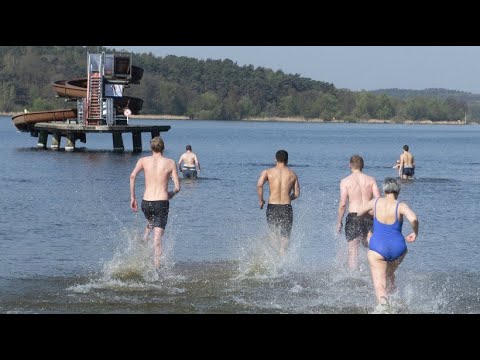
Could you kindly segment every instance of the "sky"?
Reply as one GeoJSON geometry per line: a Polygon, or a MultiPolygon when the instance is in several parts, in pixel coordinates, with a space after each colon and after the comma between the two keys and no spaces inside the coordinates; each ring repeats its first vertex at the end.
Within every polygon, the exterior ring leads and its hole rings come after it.
{"type": "Polygon", "coordinates": [[[338,88],[345,88],[356,91],[391,88],[410,89],[442,88],[476,93],[480,94],[480,46],[117,46],[107,46],[107,47],[139,53],[151,53],[157,56],[175,55],[192,57],[199,59],[230,59],[240,65],[249,65],[260,66],[289,73],[296,74],[316,80],[332,83],[338,88]]]}

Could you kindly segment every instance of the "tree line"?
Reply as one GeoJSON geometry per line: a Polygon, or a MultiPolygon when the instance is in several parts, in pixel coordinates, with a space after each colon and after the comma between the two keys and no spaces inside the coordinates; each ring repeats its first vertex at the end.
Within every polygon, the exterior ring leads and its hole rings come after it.
{"type": "MultiPolygon", "coordinates": [[[[337,88],[331,83],[313,80],[296,74],[287,74],[282,71],[248,65],[241,66],[231,60],[202,60],[186,57],[169,55],[161,58],[150,53],[133,54],[133,64],[144,69],[144,75],[140,84],[130,85],[123,94],[144,99],[142,113],[188,116],[193,119],[210,119],[233,120],[257,117],[302,117],[306,119],[320,118],[325,120],[342,119],[348,121],[375,119],[412,120],[430,120],[435,121],[463,119],[468,108],[480,101],[480,97],[467,100],[458,96],[445,96],[445,92],[421,93],[411,96],[395,96],[390,93],[366,91],[353,91],[337,88]]],[[[53,81],[64,79],[86,78],[87,53],[111,52],[126,52],[121,49],[111,49],[103,47],[61,46],[1,46],[0,51],[0,112],[12,112],[49,110],[76,106],[56,97],[51,85],[53,81]]]]}

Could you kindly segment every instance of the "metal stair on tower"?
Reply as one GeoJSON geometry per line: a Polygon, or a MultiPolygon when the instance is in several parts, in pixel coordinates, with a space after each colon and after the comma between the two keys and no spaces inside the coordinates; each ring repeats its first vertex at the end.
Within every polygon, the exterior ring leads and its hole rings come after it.
{"type": "Polygon", "coordinates": [[[98,125],[102,122],[103,118],[102,113],[102,88],[103,86],[102,81],[102,77],[100,72],[91,72],[89,77],[88,92],[88,100],[89,104],[86,122],[89,125],[98,125]]]}

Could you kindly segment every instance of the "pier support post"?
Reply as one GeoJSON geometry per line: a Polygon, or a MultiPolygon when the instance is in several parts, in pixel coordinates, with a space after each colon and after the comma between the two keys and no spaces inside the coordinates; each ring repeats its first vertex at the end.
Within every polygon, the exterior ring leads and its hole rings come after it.
{"type": "Polygon", "coordinates": [[[47,145],[48,133],[47,131],[40,131],[38,136],[38,140],[37,147],[45,149],[47,145]]]}
{"type": "Polygon", "coordinates": [[[67,133],[67,139],[65,147],[65,151],[74,151],[75,147],[75,141],[76,139],[74,134],[73,133],[69,133],[68,135],[67,133]]]}
{"type": "Polygon", "coordinates": [[[81,141],[82,143],[86,143],[86,133],[77,133],[76,135],[76,139],[81,141]]]}
{"type": "Polygon", "coordinates": [[[132,132],[133,150],[133,152],[141,152],[142,150],[142,141],[141,132],[132,132]]]}
{"type": "Polygon", "coordinates": [[[51,149],[54,150],[58,150],[60,146],[61,141],[61,137],[60,133],[56,132],[52,134],[51,149]]]}
{"type": "Polygon", "coordinates": [[[151,134],[152,139],[157,136],[160,136],[160,131],[158,130],[153,130],[152,129],[151,134]]]}
{"type": "Polygon", "coordinates": [[[124,150],[124,146],[122,137],[122,133],[117,131],[113,131],[115,132],[112,132],[113,144],[113,148],[115,152],[123,152],[124,150]]]}

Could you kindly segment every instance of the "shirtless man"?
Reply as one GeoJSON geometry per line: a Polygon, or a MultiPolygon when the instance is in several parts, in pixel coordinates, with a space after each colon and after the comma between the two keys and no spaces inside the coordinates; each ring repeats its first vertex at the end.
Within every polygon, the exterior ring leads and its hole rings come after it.
{"type": "Polygon", "coordinates": [[[350,159],[349,165],[352,173],[340,181],[340,201],[338,210],[337,225],[337,232],[341,233],[343,225],[343,217],[345,213],[347,204],[349,213],[346,218],[345,233],[348,244],[348,263],[350,271],[358,269],[358,255],[360,241],[364,247],[368,247],[368,242],[367,238],[371,236],[371,232],[373,225],[373,220],[371,216],[361,217],[357,217],[357,211],[372,199],[380,197],[380,193],[375,179],[363,173],[364,162],[362,157],[358,155],[353,155],[350,159]]]}
{"type": "Polygon", "coordinates": [[[293,171],[288,168],[288,153],[284,150],[279,150],[276,154],[276,166],[262,171],[257,184],[257,190],[259,201],[260,209],[262,209],[265,203],[263,192],[263,187],[266,181],[269,183],[269,194],[266,215],[267,219],[267,223],[271,231],[271,238],[272,245],[278,252],[282,256],[283,256],[289,244],[290,236],[293,223],[293,210],[290,202],[300,196],[300,187],[297,175],[293,171]]]}
{"type": "Polygon", "coordinates": [[[163,140],[158,136],[152,139],[150,143],[153,152],[152,156],[146,156],[139,159],[130,176],[130,194],[131,192],[130,207],[134,212],[138,212],[138,206],[135,194],[135,179],[139,172],[143,170],[145,179],[145,189],[142,201],[141,208],[147,220],[148,220],[143,239],[147,242],[152,228],[154,231],[154,266],[158,269],[160,265],[160,257],[162,253],[162,238],[167,223],[169,210],[169,200],[180,191],[180,183],[176,166],[174,160],[163,156],[164,146],[163,140]],[[173,180],[174,184],[174,190],[169,192],[168,185],[170,176],[173,180]]]}
{"type": "Polygon", "coordinates": [[[413,179],[415,168],[415,163],[413,155],[409,152],[409,146],[404,144],[403,148],[404,152],[400,155],[400,171],[401,179],[413,179]]]}
{"type": "Polygon", "coordinates": [[[196,154],[192,152],[192,148],[191,145],[186,145],[186,152],[182,154],[178,162],[179,171],[183,173],[183,178],[188,178],[197,179],[197,171],[200,172],[200,164],[196,154]],[[183,166],[181,165],[183,161],[183,166]]]}

